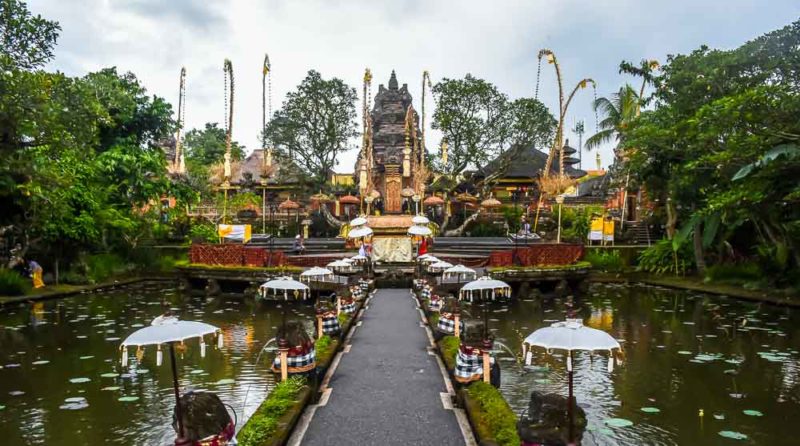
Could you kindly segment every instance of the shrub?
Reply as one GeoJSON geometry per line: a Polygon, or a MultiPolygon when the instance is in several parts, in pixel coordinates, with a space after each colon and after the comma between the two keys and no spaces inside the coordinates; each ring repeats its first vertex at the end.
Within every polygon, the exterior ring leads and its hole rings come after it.
{"type": "Polygon", "coordinates": [[[337,316],[339,323],[343,330],[345,326],[350,317],[347,313],[342,312],[337,316]]]}
{"type": "Polygon", "coordinates": [[[460,340],[454,336],[449,335],[444,337],[443,337],[439,344],[443,359],[448,369],[455,369],[456,358],[460,344],[460,340]]]}
{"type": "Polygon", "coordinates": [[[17,296],[26,294],[31,288],[31,284],[30,280],[22,276],[14,270],[4,269],[0,269],[0,295],[9,296],[17,296]]]}
{"type": "Polygon", "coordinates": [[[279,419],[297,402],[298,393],[305,387],[305,378],[292,377],[276,385],[276,386],[238,434],[237,438],[241,446],[256,446],[264,443],[277,432],[279,419]]]}
{"type": "Polygon", "coordinates": [[[326,363],[332,354],[334,349],[333,340],[330,336],[324,335],[315,341],[315,348],[317,364],[322,364],[326,363]]]}
{"type": "Polygon", "coordinates": [[[215,226],[209,223],[199,223],[191,226],[189,233],[189,237],[192,242],[205,243],[218,243],[219,239],[217,231],[215,226]]]}
{"type": "Polygon", "coordinates": [[[517,417],[508,404],[498,389],[491,385],[482,381],[471,383],[465,391],[478,405],[479,413],[472,413],[477,430],[483,437],[487,435],[494,439],[499,446],[519,446],[521,442],[516,429],[517,417]]]}
{"type": "Polygon", "coordinates": [[[764,274],[759,264],[754,262],[746,262],[744,263],[725,263],[709,266],[706,270],[706,280],[716,282],[725,282],[737,284],[741,284],[760,281],[764,274]]]}
{"type": "Polygon", "coordinates": [[[84,261],[86,268],[86,277],[90,283],[98,283],[108,279],[114,275],[125,273],[129,270],[127,262],[119,256],[115,254],[108,253],[102,254],[89,255],[85,257],[84,261]]]}
{"type": "Polygon", "coordinates": [[[667,239],[662,239],[657,242],[640,253],[638,260],[638,269],[644,271],[660,274],[669,273],[677,275],[683,275],[693,267],[693,254],[689,244],[683,243],[677,251],[674,250],[672,241],[667,239]]]}
{"type": "Polygon", "coordinates": [[[587,251],[584,260],[589,262],[593,268],[605,271],[620,271],[624,269],[624,263],[618,250],[598,249],[592,249],[587,251]]]}

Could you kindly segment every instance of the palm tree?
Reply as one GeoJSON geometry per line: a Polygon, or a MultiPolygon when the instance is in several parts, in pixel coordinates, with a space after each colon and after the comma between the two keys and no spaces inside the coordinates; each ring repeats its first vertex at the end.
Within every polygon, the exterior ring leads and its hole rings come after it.
{"type": "Polygon", "coordinates": [[[601,97],[596,99],[593,105],[595,110],[605,117],[598,124],[599,130],[593,135],[586,140],[585,146],[588,151],[610,141],[614,140],[619,143],[625,130],[633,119],[637,118],[640,108],[640,96],[630,84],[626,84],[609,98],[601,97]]]}

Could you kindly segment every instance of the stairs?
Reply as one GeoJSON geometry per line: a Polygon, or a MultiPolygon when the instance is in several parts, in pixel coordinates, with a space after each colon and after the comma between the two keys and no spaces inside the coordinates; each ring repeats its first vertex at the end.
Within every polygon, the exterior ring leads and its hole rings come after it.
{"type": "Polygon", "coordinates": [[[652,243],[651,235],[646,222],[642,221],[636,221],[634,222],[626,222],[626,237],[629,243],[635,245],[645,245],[650,246],[652,243]]]}

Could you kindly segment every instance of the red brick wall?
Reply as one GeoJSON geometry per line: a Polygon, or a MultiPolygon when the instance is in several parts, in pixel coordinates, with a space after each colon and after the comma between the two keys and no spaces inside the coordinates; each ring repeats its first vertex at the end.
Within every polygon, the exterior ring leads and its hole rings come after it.
{"type": "Polygon", "coordinates": [[[272,252],[272,258],[270,263],[270,254],[268,249],[257,247],[248,247],[244,245],[234,244],[194,244],[190,247],[189,254],[190,263],[213,265],[244,266],[264,266],[268,265],[277,266],[286,264],[286,255],[281,251],[276,251],[272,252]]]}

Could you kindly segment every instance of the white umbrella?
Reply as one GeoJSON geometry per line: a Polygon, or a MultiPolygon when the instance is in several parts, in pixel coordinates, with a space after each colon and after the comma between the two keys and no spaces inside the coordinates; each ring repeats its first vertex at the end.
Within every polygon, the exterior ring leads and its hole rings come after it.
{"type": "Polygon", "coordinates": [[[180,397],[175,355],[173,345],[177,342],[183,343],[186,339],[198,338],[200,342],[201,357],[205,356],[206,346],[204,336],[209,335],[216,335],[218,348],[222,348],[223,342],[221,330],[217,327],[202,322],[190,321],[181,321],[172,316],[159,316],[152,321],[150,326],[138,330],[130,335],[121,343],[122,355],[122,365],[127,368],[128,362],[128,354],[127,347],[132,346],[141,347],[149,345],[157,345],[157,365],[161,365],[162,359],[161,344],[169,344],[170,350],[170,359],[172,371],[174,393],[176,400],[176,414],[178,426],[178,437],[183,438],[184,431],[181,406],[178,401],[180,397]]]}
{"type": "Polygon", "coordinates": [[[363,255],[359,254],[358,254],[351,257],[350,258],[351,260],[356,261],[363,261],[367,260],[367,257],[363,255]]]}
{"type": "Polygon", "coordinates": [[[420,215],[419,215],[412,217],[412,223],[416,225],[426,225],[430,222],[428,218],[424,216],[420,215]]]}
{"type": "Polygon", "coordinates": [[[259,295],[264,299],[271,289],[275,295],[280,291],[283,291],[284,299],[288,301],[288,295],[289,291],[296,292],[298,296],[301,291],[304,299],[308,297],[309,286],[298,281],[289,276],[284,277],[278,277],[263,284],[259,287],[259,295]]]}
{"type": "Polygon", "coordinates": [[[423,263],[434,263],[439,261],[440,260],[436,257],[431,255],[427,255],[427,257],[419,257],[420,261],[423,263]]]}
{"type": "Polygon", "coordinates": [[[428,270],[431,272],[439,272],[443,271],[448,268],[452,267],[453,265],[445,261],[440,261],[435,262],[429,265],[428,266],[428,270]]]}
{"type": "Polygon", "coordinates": [[[444,277],[457,277],[460,282],[462,276],[468,279],[473,280],[477,277],[477,272],[473,269],[467,267],[463,265],[459,264],[448,268],[443,271],[444,277]]]}
{"type": "Polygon", "coordinates": [[[350,226],[354,228],[358,226],[364,225],[367,223],[367,219],[363,217],[358,217],[350,221],[350,226]]]}
{"type": "Polygon", "coordinates": [[[308,281],[313,280],[311,279],[324,280],[327,278],[331,278],[334,276],[334,272],[326,268],[317,267],[313,267],[300,274],[301,282],[304,278],[308,281]]]}
{"type": "Polygon", "coordinates": [[[346,273],[353,272],[354,265],[352,263],[345,260],[337,260],[327,264],[327,266],[335,271],[342,273],[346,273]]]}
{"type": "Polygon", "coordinates": [[[424,226],[415,225],[409,227],[408,232],[409,235],[422,236],[428,236],[432,234],[432,232],[428,227],[424,226]]]}
{"type": "Polygon", "coordinates": [[[569,442],[573,440],[573,382],[572,351],[581,350],[593,352],[598,351],[609,351],[608,372],[613,371],[615,360],[613,350],[621,351],[621,347],[618,341],[604,331],[584,326],[581,319],[567,319],[566,321],[553,323],[551,326],[539,329],[528,336],[523,342],[523,354],[528,365],[531,361],[531,355],[527,350],[527,346],[545,348],[548,352],[555,349],[567,351],[568,384],[569,388],[568,408],[570,421],[569,432],[569,442]]]}
{"type": "Polygon", "coordinates": [[[507,283],[500,280],[493,279],[488,276],[484,276],[477,279],[464,285],[459,292],[459,299],[469,298],[470,302],[474,299],[474,293],[477,291],[481,297],[484,291],[491,291],[490,297],[493,301],[497,293],[510,296],[511,292],[511,288],[507,283]]]}
{"type": "Polygon", "coordinates": [[[368,236],[372,234],[373,230],[366,226],[361,226],[350,230],[348,233],[348,238],[359,238],[368,236]]]}

